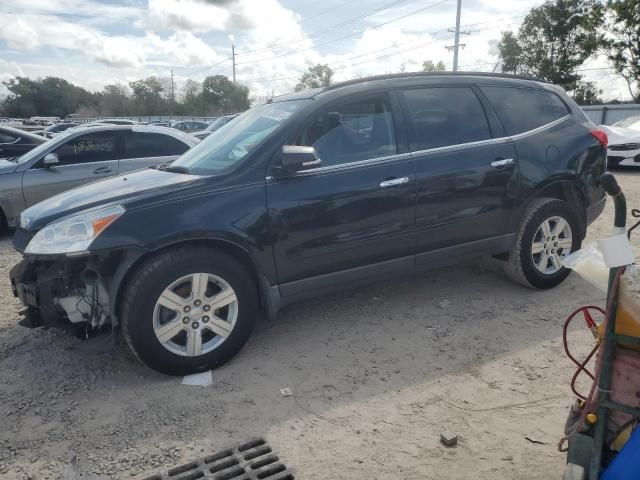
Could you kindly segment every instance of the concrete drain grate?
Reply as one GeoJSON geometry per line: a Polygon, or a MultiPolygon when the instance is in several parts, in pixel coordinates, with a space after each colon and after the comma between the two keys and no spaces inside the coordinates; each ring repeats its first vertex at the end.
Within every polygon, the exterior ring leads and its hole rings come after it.
{"type": "Polygon", "coordinates": [[[208,480],[294,480],[294,476],[289,468],[285,466],[273,452],[271,448],[264,439],[255,439],[233,448],[226,449],[183,465],[172,468],[167,471],[147,477],[143,480],[195,480],[199,479],[208,480]]]}

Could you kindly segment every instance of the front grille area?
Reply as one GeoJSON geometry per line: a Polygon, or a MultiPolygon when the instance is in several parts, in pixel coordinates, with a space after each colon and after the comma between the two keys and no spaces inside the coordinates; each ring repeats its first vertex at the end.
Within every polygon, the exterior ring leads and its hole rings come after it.
{"type": "Polygon", "coordinates": [[[208,480],[295,480],[294,476],[290,469],[281,462],[278,456],[274,454],[271,448],[263,438],[252,440],[235,447],[219,451],[213,454],[147,477],[143,480],[195,480],[199,479],[208,480]]]}

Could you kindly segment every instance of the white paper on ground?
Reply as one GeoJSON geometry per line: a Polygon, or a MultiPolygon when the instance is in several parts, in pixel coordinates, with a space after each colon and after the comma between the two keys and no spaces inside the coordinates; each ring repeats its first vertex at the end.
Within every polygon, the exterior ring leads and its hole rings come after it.
{"type": "Polygon", "coordinates": [[[212,374],[211,370],[208,371],[184,376],[182,383],[184,385],[195,386],[199,386],[206,387],[212,385],[212,374]]]}
{"type": "Polygon", "coordinates": [[[604,260],[607,267],[612,268],[633,264],[635,260],[632,248],[626,234],[622,233],[599,240],[600,248],[603,254],[604,260]]]}

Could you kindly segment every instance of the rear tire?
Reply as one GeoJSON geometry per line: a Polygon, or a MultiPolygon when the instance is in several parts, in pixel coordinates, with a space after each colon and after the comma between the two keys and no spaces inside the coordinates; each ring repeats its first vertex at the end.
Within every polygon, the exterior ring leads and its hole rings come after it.
{"type": "Polygon", "coordinates": [[[223,364],[231,359],[244,345],[250,336],[258,311],[258,298],[254,280],[242,265],[233,258],[217,250],[200,247],[179,247],[159,254],[148,260],[135,270],[125,287],[121,303],[122,330],[127,343],[136,356],[153,369],[169,375],[183,375],[205,371],[223,364]]]}
{"type": "Polygon", "coordinates": [[[576,212],[570,205],[563,201],[550,198],[534,199],[526,211],[514,244],[505,267],[505,272],[515,281],[530,288],[547,289],[555,287],[567,278],[571,271],[562,265],[562,259],[570,253],[579,249],[581,245],[582,237],[576,212]]]}

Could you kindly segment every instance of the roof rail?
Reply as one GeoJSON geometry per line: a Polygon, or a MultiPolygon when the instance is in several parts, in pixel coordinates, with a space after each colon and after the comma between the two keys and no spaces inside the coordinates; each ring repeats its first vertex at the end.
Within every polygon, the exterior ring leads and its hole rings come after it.
{"type": "Polygon", "coordinates": [[[544,80],[530,76],[488,72],[471,72],[473,71],[457,72],[444,71],[442,72],[407,72],[379,75],[354,79],[336,83],[327,87],[322,91],[328,91],[334,89],[366,82],[390,79],[437,76],[473,76],[492,77],[525,80],[550,83],[544,80]]]}

